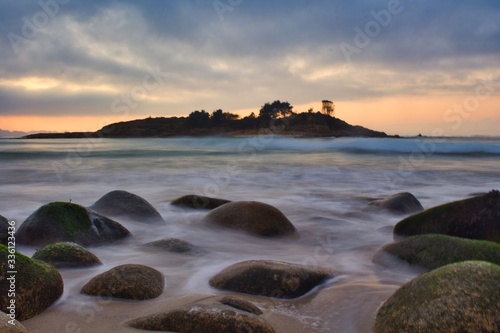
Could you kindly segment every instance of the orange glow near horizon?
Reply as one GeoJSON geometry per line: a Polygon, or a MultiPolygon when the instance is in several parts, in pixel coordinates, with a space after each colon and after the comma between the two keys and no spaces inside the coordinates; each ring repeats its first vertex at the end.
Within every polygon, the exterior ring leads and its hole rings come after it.
{"type": "MultiPolygon", "coordinates": [[[[446,136],[463,135],[498,135],[496,125],[500,124],[500,114],[498,110],[500,103],[500,96],[487,97],[468,112],[464,106],[465,100],[464,96],[448,96],[414,97],[404,96],[354,101],[345,101],[335,102],[336,106],[335,116],[353,125],[360,125],[375,130],[384,131],[390,134],[413,135],[421,133],[425,135],[432,135],[434,129],[441,128],[446,136]],[[477,126],[472,125],[480,122],[490,125],[485,133],[471,133],[477,126]],[[462,106],[462,112],[452,110],[455,105],[462,106]]],[[[18,116],[11,115],[0,117],[0,129],[4,130],[29,132],[34,131],[77,132],[95,131],[111,123],[144,118],[148,116],[135,114],[126,117],[117,115],[101,116],[18,116]]],[[[294,112],[304,112],[311,108],[319,112],[321,108],[321,101],[308,104],[294,105],[294,112]]],[[[253,112],[258,116],[258,108],[253,109],[227,110],[243,117],[253,112]]]]}

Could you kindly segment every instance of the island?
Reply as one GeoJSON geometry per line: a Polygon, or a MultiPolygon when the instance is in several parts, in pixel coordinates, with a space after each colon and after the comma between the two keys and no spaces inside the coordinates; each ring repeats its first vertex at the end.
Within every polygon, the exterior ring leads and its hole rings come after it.
{"type": "Polygon", "coordinates": [[[213,111],[211,114],[203,110],[192,111],[187,117],[150,117],[143,119],[113,123],[93,132],[38,133],[21,137],[25,139],[98,138],[157,138],[187,136],[252,136],[265,134],[298,137],[366,137],[377,138],[400,137],[387,135],[386,133],[373,130],[360,126],[352,125],[331,115],[333,113],[332,102],[327,100],[323,101],[323,110],[315,112],[311,109],[306,112],[298,113],[293,112],[293,107],[290,103],[277,100],[272,103],[267,103],[261,108],[258,117],[253,113],[243,118],[235,114],[224,112],[220,109],[213,111]]]}

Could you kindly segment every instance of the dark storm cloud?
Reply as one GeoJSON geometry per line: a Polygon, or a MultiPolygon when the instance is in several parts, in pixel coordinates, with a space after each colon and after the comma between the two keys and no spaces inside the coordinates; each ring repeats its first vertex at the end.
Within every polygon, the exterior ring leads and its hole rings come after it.
{"type": "Polygon", "coordinates": [[[165,98],[164,107],[166,111],[187,111],[191,108],[222,106],[232,108],[257,107],[268,99],[294,97],[294,103],[303,103],[335,94],[337,98],[352,99],[445,88],[451,79],[460,80],[466,72],[498,67],[500,60],[500,3],[496,1],[365,0],[357,1],[298,0],[273,2],[257,0],[173,1],[110,1],[44,0],[40,2],[0,0],[0,87],[3,92],[0,113],[50,113],[81,114],[82,110],[109,105],[116,96],[140,84],[150,68],[159,67],[166,79],[156,93],[165,98]],[[46,77],[73,84],[113,86],[117,91],[82,92],[81,96],[65,90],[41,92],[7,86],[5,82],[29,76],[46,77]],[[23,35],[26,23],[47,12],[49,7],[48,21],[29,36],[23,35]],[[399,72],[399,87],[385,90],[376,82],[388,79],[377,72],[399,72]],[[418,81],[428,84],[420,87],[412,75],[431,75],[418,81]],[[12,34],[24,40],[13,47],[12,34]],[[174,98],[192,91],[192,98],[174,98]],[[366,80],[367,73],[373,73],[374,80],[366,80]],[[44,107],[35,108],[39,102],[44,107]]]}

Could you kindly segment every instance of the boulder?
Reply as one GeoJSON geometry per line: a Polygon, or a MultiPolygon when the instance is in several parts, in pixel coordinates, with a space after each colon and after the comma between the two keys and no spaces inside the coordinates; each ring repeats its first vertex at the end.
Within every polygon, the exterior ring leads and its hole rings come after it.
{"type": "Polygon", "coordinates": [[[374,323],[373,332],[378,333],[422,332],[431,333],[451,332],[478,333],[489,333],[500,332],[500,266],[484,262],[470,261],[448,265],[424,274],[405,284],[392,295],[379,309],[374,323]]]}
{"type": "Polygon", "coordinates": [[[263,296],[288,299],[296,298],[305,294],[328,279],[333,277],[333,269],[311,267],[285,262],[261,260],[252,260],[238,263],[228,267],[209,280],[210,285],[218,289],[263,296]]]}
{"type": "Polygon", "coordinates": [[[386,266],[390,266],[391,262],[387,256],[396,257],[411,265],[417,266],[428,270],[432,270],[453,263],[472,260],[481,261],[486,261],[500,265],[500,244],[493,242],[467,239],[437,234],[426,234],[414,236],[394,243],[386,245],[374,255],[373,261],[386,266]]]}
{"type": "Polygon", "coordinates": [[[160,249],[164,251],[176,253],[190,254],[197,255],[201,254],[205,251],[203,251],[197,247],[186,241],[174,238],[168,238],[170,239],[165,239],[152,242],[145,244],[146,247],[160,249]]]}
{"type": "Polygon", "coordinates": [[[497,191],[492,191],[487,194],[438,206],[427,210],[404,219],[397,224],[394,229],[394,235],[395,239],[403,238],[420,234],[445,234],[458,237],[493,241],[500,242],[500,193],[497,191]]]}
{"type": "Polygon", "coordinates": [[[89,295],[107,297],[111,297],[134,300],[143,300],[156,298],[162,294],[164,287],[164,277],[162,273],[148,266],[132,264],[126,264],[114,268],[94,277],[82,288],[81,293],[89,295]]]}
{"type": "Polygon", "coordinates": [[[28,332],[24,326],[16,320],[12,320],[8,315],[0,311],[0,332],[5,333],[26,333],[28,332]]]}
{"type": "Polygon", "coordinates": [[[250,201],[241,201],[228,203],[213,210],[205,217],[204,221],[229,228],[233,229],[242,230],[256,236],[267,237],[278,237],[296,233],[296,229],[284,214],[276,208],[270,205],[258,202],[250,201]]]}
{"type": "Polygon", "coordinates": [[[223,199],[194,195],[186,195],[178,198],[171,202],[172,205],[177,206],[196,209],[206,209],[211,210],[216,208],[227,203],[230,203],[231,201],[223,199]]]}
{"type": "Polygon", "coordinates": [[[175,310],[165,313],[161,313],[133,320],[128,323],[129,326],[137,329],[183,333],[240,333],[244,332],[261,333],[273,333],[275,332],[271,325],[259,316],[220,304],[213,304],[209,305],[201,304],[192,304],[180,309],[175,310]]]}
{"type": "Polygon", "coordinates": [[[260,315],[264,313],[256,306],[249,302],[237,297],[231,296],[224,296],[219,302],[222,304],[247,312],[257,315],[260,315]]]}
{"type": "Polygon", "coordinates": [[[8,219],[0,215],[0,244],[2,244],[7,245],[7,241],[9,237],[8,233],[9,223],[8,219]]]}
{"type": "Polygon", "coordinates": [[[61,276],[55,267],[42,261],[33,260],[23,255],[16,251],[12,251],[5,246],[0,244],[0,291],[0,310],[10,315],[9,306],[12,298],[9,296],[11,288],[15,293],[16,319],[22,321],[33,317],[41,313],[58,299],[63,294],[63,281],[61,276]],[[15,270],[17,273],[13,274],[8,272],[15,270]],[[15,258],[15,263],[9,261],[15,258]],[[10,287],[15,285],[15,289],[10,287]]]}
{"type": "Polygon", "coordinates": [[[43,206],[28,217],[19,228],[16,234],[17,242],[21,244],[34,245],[44,245],[59,242],[74,242],[85,246],[90,245],[106,243],[118,240],[129,236],[130,232],[120,224],[110,219],[84,207],[72,203],[62,202],[54,202],[43,206]]]}
{"type": "Polygon", "coordinates": [[[60,242],[47,245],[41,249],[37,250],[32,257],[32,259],[40,260],[51,264],[59,268],[66,267],[86,267],[103,264],[98,257],[80,245],[75,243],[67,242],[60,242]]]}
{"type": "Polygon", "coordinates": [[[424,209],[418,199],[411,193],[406,192],[396,194],[384,199],[375,200],[369,203],[369,206],[381,208],[396,214],[408,214],[423,211],[424,209]]]}
{"type": "Polygon", "coordinates": [[[158,211],[148,202],[141,197],[125,191],[116,190],[106,194],[93,204],[90,208],[101,214],[117,218],[125,218],[136,222],[147,223],[164,224],[165,222],[158,211]]]}

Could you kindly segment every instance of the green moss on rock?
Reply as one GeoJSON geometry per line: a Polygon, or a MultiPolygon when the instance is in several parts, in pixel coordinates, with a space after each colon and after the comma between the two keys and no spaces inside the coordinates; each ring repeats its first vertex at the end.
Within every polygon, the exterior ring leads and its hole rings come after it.
{"type": "Polygon", "coordinates": [[[31,257],[34,259],[50,263],[57,267],[85,267],[102,264],[100,260],[92,253],[80,245],[75,243],[67,242],[60,242],[47,245],[41,249],[37,250],[35,254],[31,257]]]}
{"type": "Polygon", "coordinates": [[[412,265],[418,266],[430,270],[453,263],[473,260],[486,261],[500,265],[500,244],[493,242],[467,239],[443,235],[432,234],[414,236],[394,243],[385,245],[374,257],[373,261],[383,265],[390,266],[390,262],[387,259],[386,255],[392,255],[412,265]]]}
{"type": "Polygon", "coordinates": [[[500,266],[486,262],[470,261],[445,266],[422,275],[404,285],[393,294],[379,309],[374,324],[373,333],[398,333],[402,332],[413,333],[440,333],[444,332],[455,333],[495,333],[500,332],[500,266]]]}
{"type": "MultiPolygon", "coordinates": [[[[15,251],[15,267],[16,297],[16,318],[19,320],[25,320],[33,317],[42,312],[60,297],[63,292],[63,281],[61,276],[55,267],[51,265],[41,261],[31,259],[15,251]]],[[[6,246],[0,244],[0,290],[10,290],[10,282],[6,279],[13,275],[6,272],[13,270],[8,266],[9,250],[6,246]]],[[[2,292],[0,295],[0,310],[6,312],[10,299],[7,292],[2,292]]]]}
{"type": "Polygon", "coordinates": [[[28,217],[20,226],[16,234],[18,242],[22,244],[35,245],[44,245],[59,242],[74,242],[83,245],[90,245],[113,241],[129,236],[130,232],[120,224],[108,218],[86,208],[76,204],[64,202],[54,202],[43,206],[28,217]]]}
{"type": "Polygon", "coordinates": [[[401,221],[395,226],[394,231],[395,239],[407,237],[420,234],[446,234],[452,236],[465,238],[487,240],[496,242],[500,242],[500,193],[497,191],[492,191],[487,194],[478,196],[464,200],[453,202],[435,207],[409,217],[401,221]]]}

